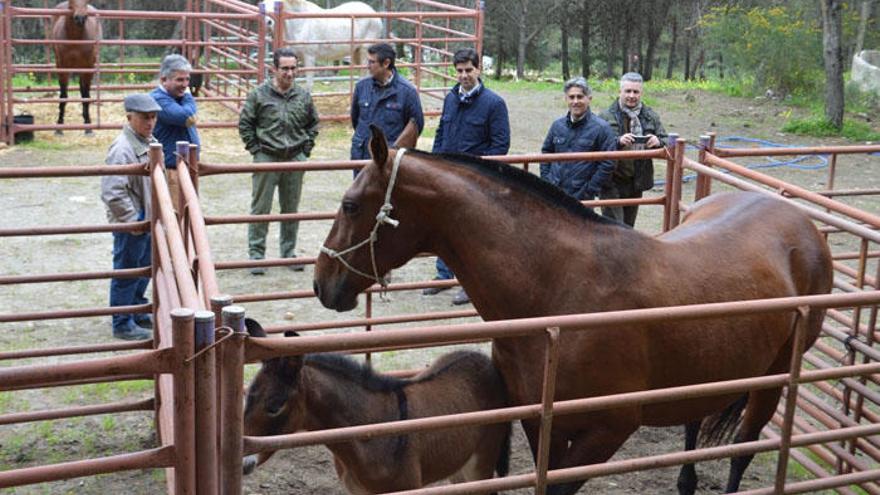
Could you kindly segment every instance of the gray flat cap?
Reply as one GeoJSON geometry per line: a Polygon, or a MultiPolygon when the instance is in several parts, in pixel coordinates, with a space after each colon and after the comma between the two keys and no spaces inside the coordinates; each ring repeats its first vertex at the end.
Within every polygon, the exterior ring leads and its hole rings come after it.
{"type": "Polygon", "coordinates": [[[142,93],[128,95],[124,99],[124,108],[126,112],[158,112],[162,110],[158,103],[148,94],[142,93]]]}

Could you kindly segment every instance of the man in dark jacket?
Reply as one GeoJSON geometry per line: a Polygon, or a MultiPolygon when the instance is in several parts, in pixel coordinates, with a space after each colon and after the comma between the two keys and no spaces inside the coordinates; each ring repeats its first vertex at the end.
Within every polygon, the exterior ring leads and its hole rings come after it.
{"type": "MultiPolygon", "coordinates": [[[[465,153],[479,156],[507,154],[510,144],[510,128],[507,108],[503,99],[498,95],[484,86],[480,76],[480,57],[473,48],[465,48],[454,53],[453,63],[456,70],[458,82],[446,96],[432,151],[436,153],[452,152],[465,153]]],[[[442,259],[438,258],[436,262],[437,273],[435,280],[449,280],[455,276],[442,259]]],[[[462,288],[453,298],[453,304],[468,304],[469,298],[462,288]]],[[[423,295],[433,295],[446,288],[431,288],[423,289],[423,295]]]]}
{"type": "Polygon", "coordinates": [[[388,141],[393,143],[399,137],[409,120],[414,119],[420,133],[424,126],[424,117],[418,93],[415,87],[396,71],[394,63],[396,55],[393,48],[385,43],[371,45],[368,49],[368,68],[370,76],[359,81],[356,85],[352,99],[350,114],[354,130],[350,156],[351,160],[370,159],[368,146],[370,135],[369,124],[375,124],[383,131],[388,141]]]}
{"type": "MultiPolygon", "coordinates": [[[[285,162],[306,160],[314,146],[318,131],[319,116],[308,91],[294,84],[297,59],[291,48],[281,48],[273,53],[274,77],[250,92],[240,114],[239,129],[240,136],[248,152],[252,154],[254,162],[285,162]]],[[[300,201],[304,172],[300,171],[254,173],[252,177],[252,192],[251,215],[264,215],[270,213],[276,185],[278,189],[281,213],[296,213],[300,201]]],[[[252,223],[248,227],[249,259],[263,259],[265,255],[268,224],[264,223],[252,223]]],[[[283,259],[296,257],[295,251],[299,221],[281,222],[280,231],[280,255],[283,259]]],[[[263,275],[266,269],[262,267],[255,267],[250,270],[253,275],[263,275]]],[[[288,265],[293,271],[303,271],[303,264],[288,265]]]]}
{"type": "MultiPolygon", "coordinates": [[[[584,78],[578,77],[570,80],[564,84],[565,99],[569,109],[567,115],[553,122],[542,147],[542,153],[590,152],[595,151],[616,151],[616,137],[608,123],[594,115],[589,108],[592,97],[591,90],[584,78]]],[[[594,199],[611,187],[611,179],[614,169],[614,163],[610,160],[595,161],[561,162],[540,163],[541,178],[559,187],[573,197],[581,201],[594,199]]],[[[608,210],[603,208],[603,215],[610,216],[608,210]]]]}
{"type": "MultiPolygon", "coordinates": [[[[620,81],[620,96],[600,117],[608,122],[618,137],[617,148],[621,150],[650,149],[666,145],[667,134],[657,113],[641,103],[643,91],[643,77],[637,73],[631,72],[623,75],[620,81]]],[[[651,189],[654,184],[653,164],[651,159],[618,161],[613,178],[614,187],[605,198],[640,198],[645,190],[651,189]]],[[[639,205],[628,206],[611,208],[614,218],[634,227],[639,205]]]]}

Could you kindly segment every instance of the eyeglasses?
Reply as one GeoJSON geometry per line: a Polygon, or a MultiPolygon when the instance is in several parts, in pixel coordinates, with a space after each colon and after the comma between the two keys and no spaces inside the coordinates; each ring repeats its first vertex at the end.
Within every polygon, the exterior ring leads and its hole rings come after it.
{"type": "Polygon", "coordinates": [[[287,72],[293,72],[295,71],[297,67],[295,66],[281,66],[277,68],[278,71],[287,72]]]}

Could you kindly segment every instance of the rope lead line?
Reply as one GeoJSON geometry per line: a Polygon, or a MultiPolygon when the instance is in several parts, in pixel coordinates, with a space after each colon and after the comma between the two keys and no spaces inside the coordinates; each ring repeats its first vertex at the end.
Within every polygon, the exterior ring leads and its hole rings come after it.
{"type": "Polygon", "coordinates": [[[322,244],[320,251],[332,259],[336,259],[350,271],[378,283],[382,288],[387,288],[389,282],[383,277],[379,277],[375,254],[375,244],[377,240],[379,227],[383,224],[388,224],[395,228],[399,226],[399,221],[390,217],[393,207],[390,201],[392,192],[396,183],[397,176],[401,161],[408,149],[402,148],[397,151],[385,195],[384,202],[376,216],[376,222],[367,238],[341,251],[336,251],[322,244]],[[366,273],[355,268],[345,260],[342,256],[369,244],[373,274],[366,273]]]}

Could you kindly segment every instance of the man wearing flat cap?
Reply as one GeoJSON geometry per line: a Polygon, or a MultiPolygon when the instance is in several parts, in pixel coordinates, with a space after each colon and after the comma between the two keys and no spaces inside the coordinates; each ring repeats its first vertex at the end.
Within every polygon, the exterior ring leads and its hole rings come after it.
{"type": "MultiPolygon", "coordinates": [[[[122,130],[110,146],[105,163],[109,165],[147,164],[150,143],[157,142],[152,135],[157,119],[157,113],[162,109],[149,94],[133,94],[125,97],[124,104],[127,121],[122,130]]],[[[101,195],[109,223],[128,223],[150,218],[151,202],[151,181],[148,175],[113,175],[101,177],[101,195]]],[[[113,232],[113,270],[147,267],[151,265],[151,247],[149,230],[135,232],[113,232]]],[[[110,286],[110,306],[120,306],[146,304],[145,292],[149,281],[148,277],[131,278],[112,278],[110,286]]],[[[149,314],[113,314],[112,319],[113,337],[126,340],[145,340],[152,337],[152,321],[149,314]]]]}

